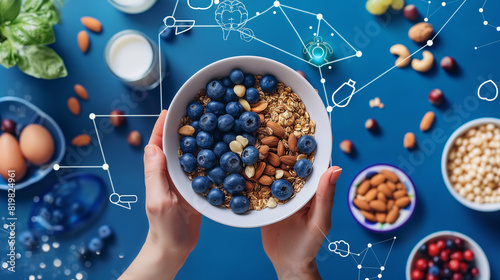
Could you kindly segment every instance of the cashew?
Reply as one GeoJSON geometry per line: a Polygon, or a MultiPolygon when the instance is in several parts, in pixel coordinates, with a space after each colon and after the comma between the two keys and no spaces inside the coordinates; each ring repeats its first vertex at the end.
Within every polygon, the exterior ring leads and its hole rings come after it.
{"type": "Polygon", "coordinates": [[[397,45],[393,45],[390,49],[390,53],[394,55],[397,55],[398,57],[395,63],[397,67],[402,68],[403,68],[409,65],[411,61],[410,54],[409,50],[404,45],[400,44],[395,44],[397,45]]]}
{"type": "Polygon", "coordinates": [[[423,54],[423,60],[413,59],[412,64],[412,68],[417,71],[420,72],[425,72],[429,71],[432,67],[434,63],[434,58],[433,54],[429,51],[424,51],[423,54]]]}

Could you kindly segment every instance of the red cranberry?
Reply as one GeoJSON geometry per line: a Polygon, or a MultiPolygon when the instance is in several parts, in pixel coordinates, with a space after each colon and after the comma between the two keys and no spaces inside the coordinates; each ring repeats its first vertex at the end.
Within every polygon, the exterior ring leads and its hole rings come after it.
{"type": "Polygon", "coordinates": [[[460,271],[465,274],[466,272],[467,274],[468,268],[468,267],[467,263],[463,262],[460,264],[460,271]]]}
{"type": "MultiPolygon", "coordinates": [[[[440,105],[444,101],[444,97],[443,92],[439,89],[434,89],[429,93],[428,98],[429,102],[430,102],[435,105],[440,105]]],[[[443,240],[444,246],[446,246],[445,242],[443,240]]],[[[442,241],[441,239],[440,241],[442,241]]]]}
{"type": "Polygon", "coordinates": [[[439,250],[443,250],[444,249],[446,245],[444,240],[439,240],[436,242],[436,246],[437,246],[439,250]]]}
{"type": "Polygon", "coordinates": [[[458,251],[455,252],[451,254],[451,259],[461,261],[463,260],[463,256],[462,252],[458,251]]]}
{"type": "Polygon", "coordinates": [[[445,56],[447,57],[443,57],[440,63],[441,66],[445,71],[450,72],[455,70],[457,65],[456,60],[449,56],[445,56]]]}
{"type": "Polygon", "coordinates": [[[113,126],[118,127],[124,124],[125,120],[125,117],[123,117],[124,113],[122,111],[118,110],[113,110],[110,114],[111,116],[109,117],[110,121],[113,126]]]}
{"type": "Polygon", "coordinates": [[[437,246],[437,245],[433,243],[428,246],[428,252],[429,256],[433,257],[438,255],[440,251],[440,250],[437,246]]]}
{"type": "Polygon", "coordinates": [[[441,251],[440,255],[440,259],[445,262],[449,261],[450,257],[450,250],[445,250],[441,251]]]}
{"type": "Polygon", "coordinates": [[[464,251],[463,256],[464,260],[468,262],[472,262],[473,261],[475,256],[474,257],[474,252],[472,250],[468,249],[469,250],[464,251]]]}
{"type": "Polygon", "coordinates": [[[424,277],[424,275],[422,271],[418,270],[413,270],[411,273],[411,280],[422,280],[424,277]]]}
{"type": "Polygon", "coordinates": [[[429,273],[428,275],[427,273],[426,280],[439,280],[439,279],[438,277],[433,275],[429,273]]]}
{"type": "Polygon", "coordinates": [[[9,119],[4,119],[1,124],[1,130],[6,133],[9,133],[14,135],[15,133],[16,124],[13,120],[9,119]]]}
{"type": "Polygon", "coordinates": [[[460,269],[460,261],[456,260],[457,259],[452,259],[449,263],[449,269],[453,271],[459,271],[460,269]]]}
{"type": "Polygon", "coordinates": [[[475,277],[477,277],[479,275],[479,271],[477,267],[475,267],[471,269],[471,275],[475,277]]]}
{"type": "Polygon", "coordinates": [[[428,266],[427,265],[427,261],[425,259],[421,258],[416,261],[415,266],[416,268],[423,271],[427,270],[428,266]]]}
{"type": "Polygon", "coordinates": [[[459,273],[454,273],[452,276],[452,280],[463,280],[463,275],[459,273]]]}
{"type": "Polygon", "coordinates": [[[414,21],[418,19],[420,15],[418,10],[415,5],[411,4],[410,5],[406,5],[404,8],[403,13],[405,17],[406,18],[411,21],[414,21]]]}
{"type": "Polygon", "coordinates": [[[457,249],[462,249],[464,245],[464,244],[463,240],[459,238],[455,238],[454,241],[454,243],[457,249]]]}

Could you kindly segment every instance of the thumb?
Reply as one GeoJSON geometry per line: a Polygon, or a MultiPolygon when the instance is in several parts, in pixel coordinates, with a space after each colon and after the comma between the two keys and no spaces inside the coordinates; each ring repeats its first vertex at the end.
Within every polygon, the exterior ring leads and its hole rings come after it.
{"type": "Polygon", "coordinates": [[[169,189],[169,185],[166,168],[166,159],[161,149],[156,145],[149,144],[145,147],[144,154],[144,170],[145,174],[146,196],[151,198],[164,196],[169,189]]]}
{"type": "Polygon", "coordinates": [[[321,176],[315,196],[314,196],[309,214],[310,220],[326,232],[330,230],[331,222],[331,215],[334,199],[336,183],[341,173],[342,169],[336,166],[330,168],[321,176]]]}

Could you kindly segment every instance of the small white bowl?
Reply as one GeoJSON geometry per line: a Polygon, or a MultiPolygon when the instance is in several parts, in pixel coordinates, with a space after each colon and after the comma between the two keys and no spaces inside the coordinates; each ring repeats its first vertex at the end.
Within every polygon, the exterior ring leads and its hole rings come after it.
{"type": "Polygon", "coordinates": [[[485,124],[492,123],[500,127],[500,119],[494,118],[480,118],[468,122],[463,125],[456,130],[449,138],[444,148],[441,161],[441,165],[442,175],[445,183],[449,191],[455,199],[465,206],[471,209],[484,212],[491,212],[500,210],[500,203],[489,203],[481,204],[473,202],[467,199],[455,191],[452,183],[450,182],[447,169],[447,163],[448,155],[455,142],[458,137],[465,133],[470,129],[485,124]]]}
{"type": "Polygon", "coordinates": [[[465,242],[465,248],[473,251],[475,258],[475,262],[477,267],[479,271],[479,275],[478,280],[490,280],[490,268],[488,260],[483,250],[474,240],[467,236],[461,233],[453,231],[440,231],[431,234],[425,237],[414,247],[409,256],[407,261],[406,268],[406,279],[411,279],[411,271],[415,257],[417,253],[419,248],[424,244],[442,238],[455,238],[457,237],[461,239],[465,242]]]}
{"type": "Polygon", "coordinates": [[[172,101],[167,114],[163,136],[163,149],[167,159],[168,169],[173,182],[182,196],[192,207],[205,216],[217,222],[230,226],[245,228],[260,227],[281,221],[299,210],[314,196],[320,177],[329,166],[332,148],[332,135],[330,123],[324,104],[315,89],[301,76],[294,70],[283,64],[267,58],[251,56],[239,56],[225,59],[210,64],[193,75],[181,88],[172,101]],[[178,130],[181,118],[185,115],[186,108],[200,89],[205,88],[207,83],[212,79],[226,76],[235,68],[239,68],[245,73],[260,75],[271,74],[291,88],[302,99],[310,116],[316,123],[317,128],[315,133],[315,137],[318,144],[315,153],[315,159],[312,173],[307,179],[306,183],[300,192],[288,202],[273,209],[268,208],[258,211],[254,210],[242,215],[235,214],[229,209],[213,206],[201,195],[195,193],[192,189],[190,181],[180,166],[178,155],[179,143],[178,130]]]}

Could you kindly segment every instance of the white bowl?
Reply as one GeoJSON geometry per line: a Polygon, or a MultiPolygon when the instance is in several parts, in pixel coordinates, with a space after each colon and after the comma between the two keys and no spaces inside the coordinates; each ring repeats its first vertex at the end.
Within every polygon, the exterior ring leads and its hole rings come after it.
{"type": "Polygon", "coordinates": [[[481,204],[473,202],[467,199],[454,190],[453,184],[450,181],[448,175],[447,167],[447,163],[448,155],[455,142],[458,137],[466,132],[470,129],[484,124],[492,123],[500,127],[500,119],[494,118],[480,118],[468,122],[463,125],[456,130],[449,138],[444,148],[441,161],[441,165],[442,175],[445,183],[449,191],[455,199],[465,206],[471,209],[484,212],[491,212],[500,210],[500,203],[489,203],[481,204]]]}
{"type": "Polygon", "coordinates": [[[168,169],[173,182],[184,199],[194,208],[206,217],[223,224],[230,226],[246,228],[259,227],[275,223],[284,219],[301,209],[314,195],[321,175],[329,166],[332,148],[332,133],[329,119],[323,103],[315,89],[301,76],[294,70],[285,65],[270,59],[252,56],[240,56],[220,60],[205,67],[192,76],[180,89],[172,101],[167,114],[164,130],[163,149],[167,159],[168,169]],[[318,144],[315,153],[315,159],[312,173],[308,178],[303,188],[295,197],[285,204],[272,209],[267,208],[259,211],[254,210],[242,215],[235,214],[229,209],[213,206],[201,195],[195,193],[192,189],[190,181],[180,166],[178,155],[179,143],[178,130],[181,118],[185,115],[186,107],[200,89],[205,88],[207,83],[212,79],[226,76],[235,68],[239,68],[245,73],[260,75],[271,74],[291,88],[303,101],[310,116],[316,123],[317,128],[315,133],[315,137],[318,144]]]}
{"type": "Polygon", "coordinates": [[[428,242],[431,242],[440,238],[457,237],[462,239],[465,243],[465,248],[470,249],[473,251],[475,258],[475,263],[479,271],[479,275],[478,280],[490,280],[490,268],[488,260],[483,250],[474,240],[467,236],[461,233],[453,231],[440,231],[429,235],[425,237],[414,247],[409,256],[407,261],[406,268],[406,279],[411,279],[411,269],[417,253],[419,248],[424,244],[428,242]]]}

